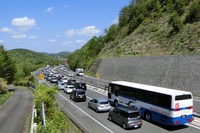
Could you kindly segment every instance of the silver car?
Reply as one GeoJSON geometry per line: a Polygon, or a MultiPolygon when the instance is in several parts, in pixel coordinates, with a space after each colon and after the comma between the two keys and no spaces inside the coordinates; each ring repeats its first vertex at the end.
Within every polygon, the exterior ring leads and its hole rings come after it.
{"type": "Polygon", "coordinates": [[[66,86],[67,85],[63,82],[58,82],[58,88],[59,86],[60,90],[64,90],[64,89],[66,86]]]}
{"type": "Polygon", "coordinates": [[[95,98],[91,100],[88,102],[88,107],[93,109],[97,112],[104,111],[110,111],[111,107],[110,104],[107,99],[101,98],[95,98]]]}
{"type": "Polygon", "coordinates": [[[123,125],[121,126],[125,129],[134,128],[140,128],[142,125],[142,121],[141,117],[140,112],[137,108],[130,107],[126,106],[128,107],[115,107],[112,111],[111,109],[108,115],[108,120],[112,121],[118,124],[123,125]]]}

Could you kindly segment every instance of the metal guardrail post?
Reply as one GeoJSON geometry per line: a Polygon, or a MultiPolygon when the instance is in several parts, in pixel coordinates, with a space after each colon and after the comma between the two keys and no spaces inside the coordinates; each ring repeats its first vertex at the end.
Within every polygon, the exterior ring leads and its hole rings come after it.
{"type": "Polygon", "coordinates": [[[42,103],[42,119],[44,130],[46,127],[46,123],[45,116],[44,103],[43,101],[42,103]]]}

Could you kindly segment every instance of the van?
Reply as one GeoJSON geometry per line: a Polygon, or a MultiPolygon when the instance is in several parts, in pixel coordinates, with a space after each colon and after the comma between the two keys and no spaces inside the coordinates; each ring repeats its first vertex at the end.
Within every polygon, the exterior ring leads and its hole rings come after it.
{"type": "Polygon", "coordinates": [[[80,89],[87,90],[86,83],[77,81],[75,84],[75,88],[78,89],[80,89]]]}
{"type": "Polygon", "coordinates": [[[73,92],[70,93],[70,99],[74,100],[75,102],[80,101],[86,101],[86,99],[85,90],[79,89],[75,89],[71,91],[73,92]]]}
{"type": "Polygon", "coordinates": [[[134,128],[140,128],[142,125],[142,121],[140,113],[140,111],[136,108],[131,107],[127,106],[121,106],[123,107],[119,106],[121,107],[116,107],[112,110],[109,111],[108,118],[109,121],[112,121],[120,125],[125,129],[134,128]]]}

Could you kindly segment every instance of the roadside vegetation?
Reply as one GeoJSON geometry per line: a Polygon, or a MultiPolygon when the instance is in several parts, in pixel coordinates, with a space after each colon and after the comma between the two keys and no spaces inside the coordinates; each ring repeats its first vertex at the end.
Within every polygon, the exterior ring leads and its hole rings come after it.
{"type": "Polygon", "coordinates": [[[107,58],[112,57],[116,58],[121,57],[146,56],[174,55],[177,54],[200,54],[200,0],[132,0],[129,5],[126,6],[121,9],[118,18],[118,24],[113,24],[108,28],[104,30],[104,34],[98,37],[95,36],[86,43],[82,48],[77,50],[72,54],[68,55],[68,63],[72,70],[75,70],[76,67],[84,68],[87,72],[95,74],[98,67],[99,61],[103,58],[107,58]]]}
{"type": "Polygon", "coordinates": [[[7,85],[9,84],[13,84],[17,86],[23,86],[27,87],[31,85],[36,83],[34,78],[31,73],[32,72],[47,65],[56,65],[60,63],[60,61],[58,59],[51,56],[39,53],[34,52],[29,50],[23,49],[15,49],[7,51],[2,44],[1,46],[0,44],[0,98],[1,96],[0,101],[2,102],[9,98],[9,94],[7,85]]]}
{"type": "Polygon", "coordinates": [[[55,101],[54,100],[54,96],[57,92],[57,89],[48,87],[46,86],[40,85],[36,88],[35,97],[35,101],[37,112],[37,116],[38,116],[35,120],[36,123],[37,121],[37,132],[42,133],[47,133],[45,132],[52,133],[60,133],[58,132],[67,133],[81,133],[81,131],[62,111],[58,109],[55,101]],[[46,127],[45,129],[42,122],[42,118],[41,111],[42,113],[42,108],[41,106],[42,102],[44,102],[45,108],[46,127]]]}
{"type": "Polygon", "coordinates": [[[1,96],[0,101],[0,106],[4,105],[2,104],[4,103],[8,100],[11,94],[11,92],[7,91],[6,93],[0,94],[0,98],[1,96]]]}

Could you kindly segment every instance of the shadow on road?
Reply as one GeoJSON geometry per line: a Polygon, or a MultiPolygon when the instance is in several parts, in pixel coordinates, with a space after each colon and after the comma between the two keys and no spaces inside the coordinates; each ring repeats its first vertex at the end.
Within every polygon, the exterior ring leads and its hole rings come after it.
{"type": "MultiPolygon", "coordinates": [[[[172,126],[160,124],[155,122],[151,122],[151,123],[164,129],[170,131],[174,131],[184,129],[189,127],[185,125],[172,126]]],[[[143,119],[144,121],[149,122],[147,121],[143,119]]]]}

